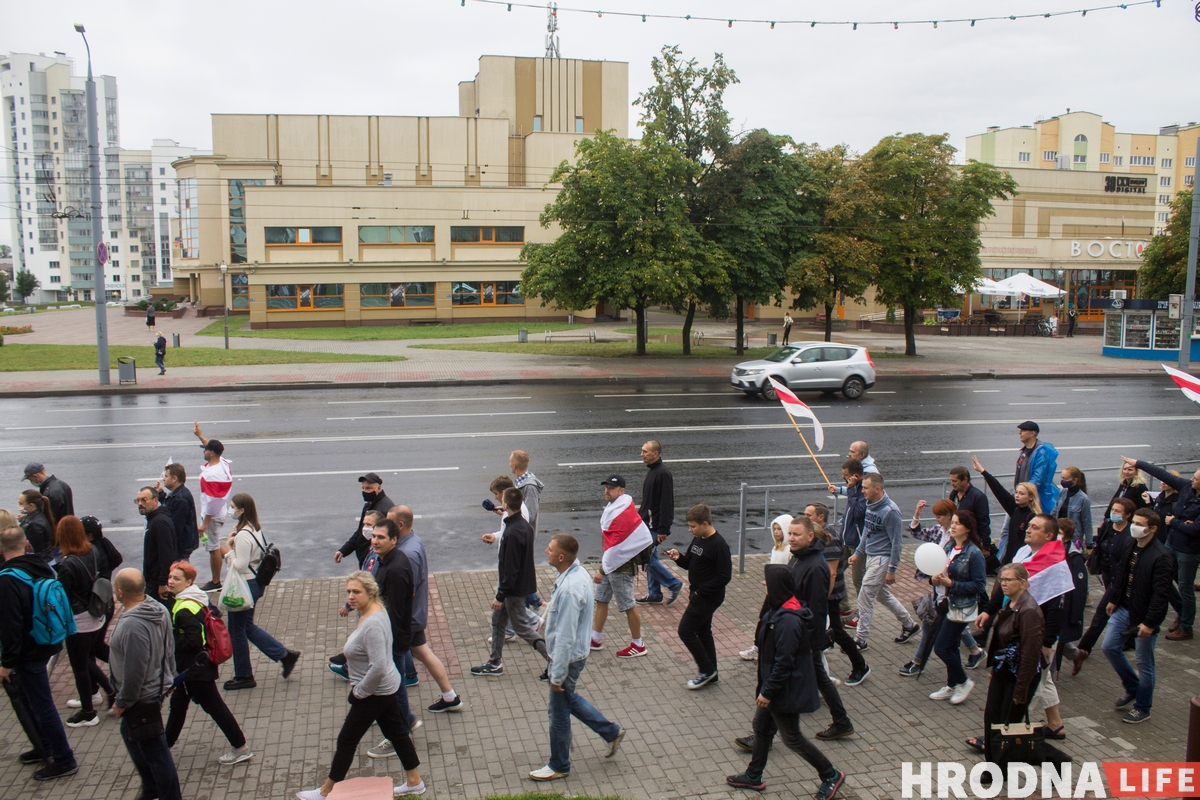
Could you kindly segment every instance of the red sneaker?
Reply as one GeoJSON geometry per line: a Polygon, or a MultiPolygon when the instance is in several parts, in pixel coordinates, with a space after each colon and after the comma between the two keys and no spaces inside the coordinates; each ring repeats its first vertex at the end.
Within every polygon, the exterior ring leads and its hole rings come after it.
{"type": "Polygon", "coordinates": [[[646,647],[637,645],[631,642],[629,646],[626,648],[617,652],[616,657],[626,659],[634,658],[646,655],[647,651],[646,647]]]}
{"type": "Polygon", "coordinates": [[[857,628],[858,622],[857,618],[842,620],[845,627],[853,628],[857,628]]]}

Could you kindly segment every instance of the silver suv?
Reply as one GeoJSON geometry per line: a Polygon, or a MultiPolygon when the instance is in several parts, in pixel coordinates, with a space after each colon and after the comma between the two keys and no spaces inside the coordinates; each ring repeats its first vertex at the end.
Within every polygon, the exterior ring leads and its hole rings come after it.
{"type": "Polygon", "coordinates": [[[748,394],[762,393],[765,398],[773,401],[778,396],[767,378],[771,377],[794,391],[820,391],[826,393],[841,391],[847,399],[859,399],[876,381],[874,364],[866,348],[843,344],[816,342],[781,347],[763,359],[739,363],[733,368],[731,378],[732,386],[748,394]]]}

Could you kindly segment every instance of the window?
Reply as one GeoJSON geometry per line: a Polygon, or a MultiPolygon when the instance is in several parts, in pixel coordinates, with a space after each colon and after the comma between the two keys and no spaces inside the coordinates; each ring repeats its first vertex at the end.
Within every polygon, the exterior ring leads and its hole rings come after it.
{"type": "Polygon", "coordinates": [[[1082,134],[1078,134],[1074,139],[1074,143],[1081,143],[1086,144],[1088,140],[1086,136],[1082,134]]]}
{"type": "MultiPolygon", "coordinates": [[[[159,170],[159,175],[161,176],[165,176],[165,167],[160,167],[159,170]]],[[[165,184],[164,187],[165,189],[165,184]]]]}
{"type": "Polygon", "coordinates": [[[326,226],[328,227],[266,227],[264,231],[266,245],[281,245],[342,244],[342,227],[326,226]]]}
{"type": "Polygon", "coordinates": [[[286,285],[267,285],[267,311],[323,310],[340,309],[344,307],[343,284],[321,284],[299,285],[290,284],[286,285]]]}
{"type": "Polygon", "coordinates": [[[229,180],[228,195],[230,227],[230,259],[232,263],[247,263],[245,212],[245,186],[265,186],[265,179],[249,179],[247,180],[229,180]]]}
{"type": "Polygon", "coordinates": [[[435,303],[435,283],[377,283],[377,284],[360,284],[360,308],[384,307],[433,307],[435,303]]]}
{"type": "Polygon", "coordinates": [[[452,304],[457,306],[474,305],[492,306],[501,305],[523,305],[524,301],[520,291],[519,281],[495,281],[475,282],[457,282],[452,284],[452,304]]]}
{"type": "Polygon", "coordinates": [[[1194,181],[1195,175],[1184,175],[1183,182],[1184,186],[1189,186],[1189,187],[1194,185],[1194,181]]]}
{"type": "Polygon", "coordinates": [[[49,261],[48,265],[50,269],[60,269],[60,262],[56,261],[49,261]]]}
{"type": "Polygon", "coordinates": [[[583,124],[583,119],[578,117],[577,117],[575,121],[575,133],[584,133],[583,124]]]}
{"type": "Polygon", "coordinates": [[[1190,168],[1194,168],[1196,165],[1196,160],[1194,156],[1185,157],[1185,161],[1184,166],[1190,168]]]}
{"type": "Polygon", "coordinates": [[[1086,164],[1087,159],[1086,154],[1077,154],[1073,156],[1073,163],[1078,164],[1086,164]]]}
{"type": "Polygon", "coordinates": [[[1160,167],[1164,169],[1172,168],[1173,163],[1173,158],[1162,158],[1160,161],[1160,167]]]}
{"type": "Polygon", "coordinates": [[[235,274],[231,276],[232,309],[249,309],[249,283],[248,275],[244,274],[235,274]]]}
{"type": "Polygon", "coordinates": [[[542,117],[539,115],[534,117],[534,126],[533,128],[534,132],[540,132],[542,129],[542,117]]]}
{"type": "Polygon", "coordinates": [[[1151,156],[1130,156],[1130,166],[1154,166],[1155,162],[1155,157],[1151,156]]]}
{"type": "Polygon", "coordinates": [[[51,275],[49,282],[52,284],[56,284],[61,283],[61,275],[51,275]]]}
{"type": "MultiPolygon", "coordinates": [[[[181,250],[181,258],[192,259],[199,257],[199,241],[197,181],[194,177],[177,181],[180,193],[181,211],[179,242],[181,250]]],[[[121,220],[118,215],[116,221],[121,220]]]]}
{"type": "Polygon", "coordinates": [[[368,244],[375,243],[432,243],[434,239],[434,226],[359,226],[359,242],[368,244]]]}
{"type": "Polygon", "coordinates": [[[165,197],[161,198],[160,199],[160,205],[164,205],[165,206],[167,201],[165,197]]]}
{"type": "Polygon", "coordinates": [[[1123,166],[1124,157],[1122,156],[1114,156],[1114,166],[1123,166]]]}
{"type": "Polygon", "coordinates": [[[1099,156],[1099,163],[1106,164],[1110,164],[1111,154],[1102,152],[1099,156]]]}
{"type": "Polygon", "coordinates": [[[1169,204],[1171,200],[1171,195],[1159,195],[1158,200],[1159,204],[1169,204]]]}
{"type": "Polygon", "coordinates": [[[1171,176],[1160,176],[1160,187],[1167,187],[1171,186],[1171,176]]]}
{"type": "Polygon", "coordinates": [[[1158,222],[1168,222],[1168,212],[1158,212],[1157,216],[1158,222]]]}
{"type": "Polygon", "coordinates": [[[1057,151],[1049,150],[1043,151],[1043,161],[1057,161],[1057,151]]]}
{"type": "Polygon", "coordinates": [[[479,227],[451,226],[451,243],[519,243],[524,242],[524,226],[479,227]]]}
{"type": "Polygon", "coordinates": [[[140,297],[141,295],[141,290],[139,289],[133,289],[132,292],[132,296],[135,297],[140,297]]]}
{"type": "Polygon", "coordinates": [[[120,264],[119,260],[114,259],[110,262],[114,268],[119,268],[120,264]]]}
{"type": "Polygon", "coordinates": [[[1019,152],[1018,157],[1019,162],[1023,163],[1027,163],[1031,161],[1031,152],[1019,152]]]}
{"type": "Polygon", "coordinates": [[[114,244],[109,247],[110,253],[119,253],[119,245],[114,244]]]}
{"type": "MultiPolygon", "coordinates": [[[[140,274],[133,273],[135,274],[131,274],[130,278],[132,282],[140,282],[141,278],[140,274]]],[[[119,277],[114,279],[114,282],[119,281],[119,277]]]]}
{"type": "Polygon", "coordinates": [[[137,245],[129,245],[128,249],[130,253],[138,253],[139,251],[139,246],[137,245]]]}

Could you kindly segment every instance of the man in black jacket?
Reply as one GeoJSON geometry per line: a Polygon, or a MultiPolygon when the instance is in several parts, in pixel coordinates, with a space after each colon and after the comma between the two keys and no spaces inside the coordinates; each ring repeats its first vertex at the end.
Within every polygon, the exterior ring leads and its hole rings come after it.
{"type": "Polygon", "coordinates": [[[1135,513],[1130,529],[1133,541],[1125,545],[1120,555],[1114,581],[1107,589],[1102,601],[1110,617],[1102,649],[1120,678],[1124,688],[1124,696],[1115,703],[1120,710],[1133,703],[1133,708],[1123,718],[1123,722],[1134,724],[1141,723],[1150,717],[1155,680],[1155,648],[1159,627],[1166,616],[1171,585],[1176,573],[1175,561],[1170,551],[1156,536],[1162,520],[1153,511],[1142,509],[1135,513]],[[1134,637],[1137,668],[1136,674],[1123,651],[1124,643],[1134,637]]]}
{"type": "Polygon", "coordinates": [[[666,541],[671,531],[674,509],[673,475],[663,463],[661,457],[661,444],[654,439],[643,444],[640,455],[648,470],[644,480],[639,514],[651,532],[654,543],[646,568],[647,594],[637,599],[638,603],[658,604],[664,602],[663,593],[664,585],[670,592],[670,598],[665,601],[667,605],[674,604],[682,589],[682,581],[661,563],[658,557],[658,545],[666,541]]]}
{"type": "Polygon", "coordinates": [[[173,462],[165,467],[163,481],[155,483],[154,488],[161,506],[166,509],[173,523],[177,539],[177,558],[187,560],[199,544],[196,509],[193,496],[186,486],[186,471],[181,463],[173,462]]]}
{"type": "Polygon", "coordinates": [[[29,714],[21,723],[32,725],[30,739],[35,748],[20,754],[21,764],[45,763],[33,774],[36,780],[42,781],[74,774],[78,769],[53,697],[47,671],[47,661],[62,649],[62,644],[40,645],[32,638],[31,629],[33,590],[22,578],[12,574],[18,571],[33,581],[55,578],[49,565],[35,555],[25,555],[26,539],[20,528],[12,527],[0,533],[0,549],[5,559],[0,574],[0,682],[15,684],[14,706],[18,701],[29,714]]]}
{"type": "Polygon", "coordinates": [[[159,504],[157,492],[151,487],[143,487],[137,494],[136,501],[140,513],[146,517],[146,529],[144,538],[142,571],[147,585],[146,595],[155,598],[170,611],[173,604],[167,597],[168,591],[167,582],[171,565],[177,558],[177,540],[174,526],[167,509],[159,504]]]}
{"type": "Polygon", "coordinates": [[[371,535],[369,531],[364,530],[364,519],[367,511],[377,511],[384,516],[395,504],[383,491],[381,477],[376,473],[370,472],[359,478],[362,495],[364,501],[358,525],[334,556],[335,563],[340,563],[344,557],[354,553],[361,569],[371,547],[371,535]]]}
{"type": "Polygon", "coordinates": [[[984,545],[984,553],[989,556],[989,560],[995,558],[990,536],[990,509],[986,494],[971,484],[969,472],[965,466],[955,466],[950,470],[949,477],[952,491],[948,498],[960,509],[972,512],[978,523],[978,534],[984,545]]]}
{"type": "MultiPolygon", "coordinates": [[[[393,662],[403,675],[404,656],[410,648],[412,632],[412,612],[414,589],[414,575],[410,560],[398,546],[400,531],[396,523],[386,518],[376,520],[372,533],[372,546],[378,556],[378,565],[374,576],[390,620],[393,636],[393,662]]],[[[415,719],[409,708],[406,690],[403,679],[398,693],[404,717],[411,727],[415,719]]]]}
{"type": "MultiPolygon", "coordinates": [[[[544,639],[523,612],[526,596],[536,590],[536,575],[534,565],[534,530],[521,516],[521,508],[524,498],[520,489],[510,488],[503,492],[503,505],[506,515],[504,522],[505,527],[498,554],[499,579],[496,594],[492,602],[492,645],[489,659],[482,665],[470,668],[471,674],[478,677],[503,675],[502,654],[507,626],[511,624],[517,636],[531,645],[545,660],[550,661],[544,639]]],[[[549,680],[544,671],[541,679],[549,680]]]]}
{"type": "Polygon", "coordinates": [[[75,514],[73,506],[73,493],[70,486],[53,475],[48,475],[44,466],[40,463],[33,462],[26,465],[24,472],[24,479],[37,486],[41,494],[49,499],[53,516],[56,521],[61,519],[65,516],[75,514]]]}
{"type": "Polygon", "coordinates": [[[689,605],[680,620],[677,631],[679,637],[697,662],[698,674],[684,684],[688,690],[697,690],[718,681],[717,656],[712,630],[712,617],[725,599],[726,586],[731,582],[732,570],[731,554],[728,545],[712,525],[711,511],[706,504],[698,504],[687,511],[686,520],[693,539],[683,554],[673,549],[667,551],[667,555],[689,573],[689,605]]]}

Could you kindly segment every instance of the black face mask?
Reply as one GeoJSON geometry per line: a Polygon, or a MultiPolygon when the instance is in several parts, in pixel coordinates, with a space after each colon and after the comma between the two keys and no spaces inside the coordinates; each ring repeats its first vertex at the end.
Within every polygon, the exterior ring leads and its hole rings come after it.
{"type": "Polygon", "coordinates": [[[374,492],[363,490],[362,495],[365,502],[372,502],[377,499],[378,495],[376,492],[374,492]]]}

